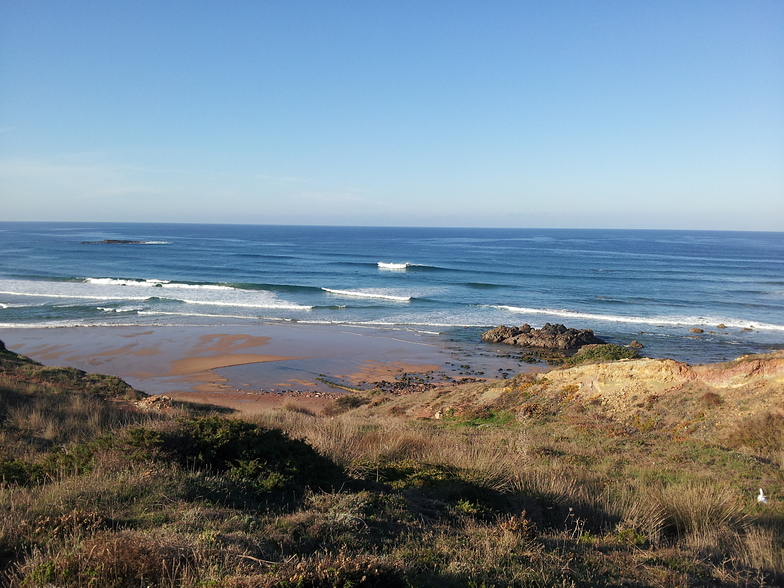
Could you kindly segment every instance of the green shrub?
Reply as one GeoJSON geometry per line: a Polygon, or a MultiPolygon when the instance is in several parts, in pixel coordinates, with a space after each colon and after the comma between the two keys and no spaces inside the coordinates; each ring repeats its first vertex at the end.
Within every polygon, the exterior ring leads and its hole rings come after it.
{"type": "Polygon", "coordinates": [[[623,359],[629,359],[638,357],[637,351],[613,344],[604,344],[606,345],[586,346],[573,356],[565,361],[567,364],[574,365],[588,361],[615,361],[623,359]]]}
{"type": "Polygon", "coordinates": [[[10,459],[0,460],[0,483],[18,485],[22,486],[57,479],[67,475],[76,474],[81,474],[91,469],[93,460],[93,451],[88,445],[80,444],[67,449],[59,447],[41,456],[35,461],[29,461],[21,459],[10,459]]]}
{"type": "Polygon", "coordinates": [[[6,460],[0,460],[0,483],[6,484],[25,485],[41,477],[41,468],[29,462],[18,459],[8,459],[6,460]]]}
{"type": "Polygon", "coordinates": [[[93,450],[89,445],[83,444],[78,444],[66,450],[62,448],[57,448],[44,456],[37,465],[40,467],[42,475],[50,479],[55,479],[69,475],[78,475],[90,470],[92,466],[94,454],[93,450]]]}
{"type": "Polygon", "coordinates": [[[133,428],[110,440],[109,445],[142,459],[159,458],[170,459],[185,467],[225,474],[228,479],[259,495],[274,491],[294,491],[300,493],[307,487],[329,488],[344,481],[342,470],[303,441],[289,438],[277,430],[269,430],[244,421],[213,416],[182,419],[171,429],[158,431],[142,427],[133,428]]]}

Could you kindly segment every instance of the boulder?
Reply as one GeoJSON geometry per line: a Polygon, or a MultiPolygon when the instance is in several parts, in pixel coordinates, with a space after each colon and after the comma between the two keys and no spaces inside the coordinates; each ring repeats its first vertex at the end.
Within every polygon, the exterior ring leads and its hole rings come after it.
{"type": "MultiPolygon", "coordinates": [[[[513,327],[500,326],[485,332],[481,336],[482,340],[491,343],[501,343],[521,333],[519,328],[513,327]]],[[[522,326],[528,326],[527,324],[522,326]]]]}
{"type": "Polygon", "coordinates": [[[606,343],[595,336],[591,329],[576,329],[568,328],[561,324],[554,324],[547,323],[540,329],[535,329],[527,324],[517,327],[500,326],[485,332],[481,337],[483,341],[494,343],[501,343],[525,347],[562,350],[574,350],[586,345],[606,343]]]}

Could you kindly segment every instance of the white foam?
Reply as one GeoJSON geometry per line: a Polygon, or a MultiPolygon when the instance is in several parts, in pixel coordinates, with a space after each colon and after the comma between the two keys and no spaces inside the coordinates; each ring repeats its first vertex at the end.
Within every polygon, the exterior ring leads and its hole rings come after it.
{"type": "Polygon", "coordinates": [[[100,307],[95,307],[99,310],[106,313],[124,313],[137,312],[143,310],[144,307],[138,306],[126,306],[118,308],[106,307],[102,307],[98,306],[100,307]]]}
{"type": "Polygon", "coordinates": [[[102,285],[165,288],[196,290],[235,290],[229,286],[213,284],[199,284],[173,283],[168,280],[146,279],[126,279],[104,278],[84,278],[86,283],[102,285]]]}
{"type": "Polygon", "coordinates": [[[606,315],[573,311],[565,309],[543,309],[519,307],[500,305],[495,305],[490,307],[519,314],[544,315],[568,318],[575,318],[608,322],[631,324],[659,325],[674,326],[714,326],[722,323],[728,328],[751,328],[757,330],[769,330],[784,331],[784,325],[779,325],[763,323],[741,319],[694,316],[653,316],[649,317],[614,315],[606,315]]]}
{"type": "Polygon", "coordinates": [[[163,289],[164,288],[182,289],[205,290],[235,290],[235,288],[229,286],[210,284],[194,284],[172,283],[166,283],[162,284],[163,289]]]}
{"type": "MultiPolygon", "coordinates": [[[[125,300],[144,301],[149,299],[149,297],[132,297],[120,295],[112,296],[103,296],[91,295],[87,293],[83,294],[65,294],[49,292],[26,292],[4,291],[0,291],[0,294],[38,298],[59,299],[98,300],[108,301],[121,300],[125,300]]],[[[15,305],[19,307],[23,305],[15,305]]]]}
{"type": "Polygon", "coordinates": [[[310,311],[312,307],[280,300],[274,292],[260,290],[245,290],[216,285],[203,285],[173,284],[159,280],[119,280],[111,278],[90,278],[84,281],[62,282],[26,280],[0,280],[0,294],[47,299],[53,303],[60,300],[103,301],[150,301],[154,298],[182,303],[234,307],[259,308],[267,308],[310,311]],[[142,292],[134,286],[148,288],[157,284],[162,286],[142,292]],[[166,296],[167,291],[177,290],[177,298],[166,296]],[[142,296],[128,295],[132,293],[142,293],[147,295],[142,296]],[[128,285],[135,287],[129,290],[128,285]]]}
{"type": "Polygon", "coordinates": [[[404,270],[411,265],[405,262],[401,263],[396,263],[378,262],[377,264],[379,269],[388,270],[404,270]]]}
{"type": "Polygon", "coordinates": [[[310,325],[339,326],[368,329],[373,329],[381,327],[386,330],[391,330],[413,332],[420,334],[433,335],[440,335],[440,331],[431,331],[411,327],[442,327],[447,328],[459,326],[477,326],[475,325],[433,324],[424,322],[418,323],[370,320],[366,321],[352,320],[329,320],[307,319],[283,319],[275,317],[258,317],[264,321],[281,322],[293,322],[310,325]]]}
{"type": "Polygon", "coordinates": [[[219,319],[237,319],[246,320],[250,318],[256,318],[245,315],[232,315],[220,314],[200,313],[190,312],[192,313],[180,312],[170,312],[162,311],[147,310],[138,312],[138,315],[143,316],[168,316],[191,317],[216,318],[219,319]]]}
{"type": "Polygon", "coordinates": [[[327,288],[322,288],[325,292],[339,296],[387,300],[399,302],[407,302],[411,300],[411,296],[406,296],[391,294],[386,291],[382,291],[378,289],[346,290],[331,289],[327,288]]]}
{"type": "Polygon", "coordinates": [[[245,290],[230,288],[217,289],[213,288],[204,288],[200,289],[179,289],[174,300],[187,304],[221,307],[263,309],[272,309],[309,311],[313,307],[290,302],[280,299],[276,293],[264,290],[245,290]]]}
{"type": "Polygon", "coordinates": [[[125,286],[148,287],[157,287],[168,283],[168,280],[142,279],[126,279],[104,278],[98,278],[88,277],[83,279],[85,283],[100,285],[125,286]]]}
{"type": "Polygon", "coordinates": [[[205,305],[227,307],[249,308],[295,310],[303,310],[307,311],[312,310],[313,306],[300,305],[292,303],[281,302],[276,299],[251,301],[251,302],[219,300],[215,300],[205,299],[201,300],[182,298],[178,301],[188,304],[205,305]]]}

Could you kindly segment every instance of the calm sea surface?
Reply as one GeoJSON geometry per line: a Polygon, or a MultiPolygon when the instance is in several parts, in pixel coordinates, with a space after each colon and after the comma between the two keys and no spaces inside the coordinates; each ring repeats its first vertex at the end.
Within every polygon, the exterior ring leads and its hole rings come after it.
{"type": "Polygon", "coordinates": [[[646,345],[643,354],[695,362],[730,359],[742,354],[784,348],[784,233],[594,230],[393,228],[164,224],[39,223],[0,223],[0,328],[94,325],[221,325],[289,321],[388,328],[434,336],[463,345],[477,345],[482,329],[499,325],[562,323],[573,328],[591,328],[601,337],[623,345],[635,339],[646,345]],[[101,243],[107,239],[140,241],[123,244],[101,243]]]}

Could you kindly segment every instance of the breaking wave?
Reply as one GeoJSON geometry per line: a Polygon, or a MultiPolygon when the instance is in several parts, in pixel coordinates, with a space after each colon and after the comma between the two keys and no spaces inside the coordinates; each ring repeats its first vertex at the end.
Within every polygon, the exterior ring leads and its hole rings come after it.
{"type": "Polygon", "coordinates": [[[85,278],[83,282],[91,284],[114,286],[149,287],[175,288],[184,289],[228,290],[235,289],[230,286],[215,284],[202,284],[178,282],[172,282],[168,280],[146,279],[127,279],[105,278],[85,278]]]}
{"type": "Polygon", "coordinates": [[[399,302],[409,302],[413,297],[392,294],[374,289],[356,290],[340,290],[336,289],[322,288],[326,292],[334,295],[341,296],[387,300],[399,302]]]}
{"type": "Polygon", "coordinates": [[[716,326],[722,324],[727,328],[749,328],[757,330],[765,330],[784,331],[784,325],[763,323],[734,318],[725,318],[694,316],[656,316],[646,317],[640,316],[606,315],[559,309],[535,308],[518,307],[503,305],[494,305],[490,307],[518,314],[537,315],[544,315],[565,318],[574,318],[617,323],[654,325],[675,326],[716,326]]]}
{"type": "Polygon", "coordinates": [[[404,270],[410,266],[407,262],[399,263],[392,263],[382,262],[378,261],[377,265],[379,269],[388,270],[404,270]]]}

